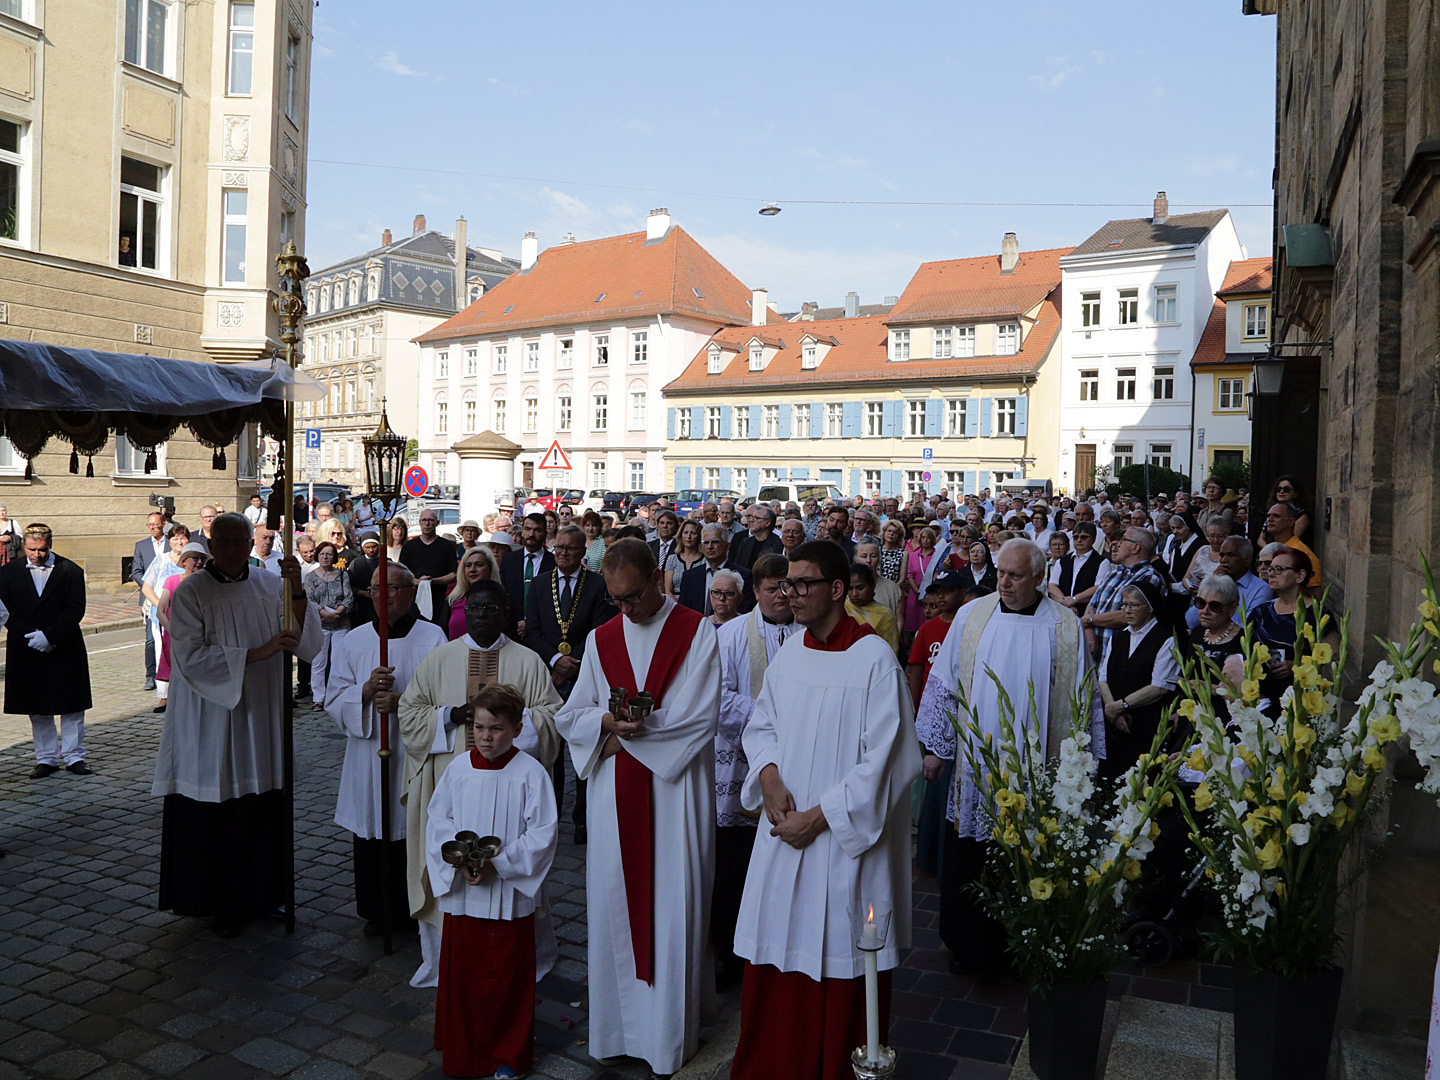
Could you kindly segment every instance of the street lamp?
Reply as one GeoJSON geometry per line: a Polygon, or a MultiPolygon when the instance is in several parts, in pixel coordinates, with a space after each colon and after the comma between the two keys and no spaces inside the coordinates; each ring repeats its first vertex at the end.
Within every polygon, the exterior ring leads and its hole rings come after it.
{"type": "Polygon", "coordinates": [[[403,467],[407,440],[390,429],[385,408],[385,399],[382,398],[382,414],[376,432],[362,440],[367,478],[367,491],[370,497],[382,501],[381,515],[389,514],[398,503],[403,477],[403,467]]]}
{"type": "Polygon", "coordinates": [[[1281,392],[1286,362],[1284,357],[1276,355],[1268,350],[1263,356],[1257,356],[1252,365],[1254,372],[1254,395],[1259,396],[1277,396],[1281,392]]]}

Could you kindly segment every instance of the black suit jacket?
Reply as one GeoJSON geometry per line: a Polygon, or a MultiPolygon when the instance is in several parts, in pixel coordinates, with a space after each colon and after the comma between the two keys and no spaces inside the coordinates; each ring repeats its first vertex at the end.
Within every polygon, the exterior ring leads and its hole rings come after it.
{"type": "MultiPolygon", "coordinates": [[[[664,568],[664,561],[660,557],[660,551],[661,541],[657,538],[648,541],[648,545],[652,553],[656,557],[657,565],[662,571],[664,568]]],[[[679,539],[678,534],[669,541],[669,549],[666,555],[674,554],[678,548],[678,543],[679,539]]]]}
{"type": "MultiPolygon", "coordinates": [[[[525,615],[524,561],[525,552],[522,547],[507,553],[501,562],[500,579],[508,597],[509,613],[506,634],[513,640],[517,640],[517,624],[525,615]]],[[[534,581],[554,568],[554,555],[547,550],[542,551],[534,581]]]]}
{"type": "Polygon", "coordinates": [[[757,558],[764,553],[783,553],[783,547],[778,533],[772,530],[768,537],[763,541],[757,542],[753,534],[748,533],[736,542],[731,553],[731,560],[747,569],[752,569],[757,558]]]}
{"type": "MultiPolygon", "coordinates": [[[[548,666],[558,654],[561,637],[559,622],[556,615],[555,591],[557,584],[554,566],[542,576],[532,581],[528,606],[525,613],[526,631],[523,643],[537,653],[548,666]]],[[[610,602],[602,574],[586,569],[575,600],[574,612],[568,634],[563,638],[571,644],[570,656],[578,661],[582,659],[588,634],[618,613],[610,602]]]]}
{"type": "MultiPolygon", "coordinates": [[[[703,560],[682,575],[677,592],[678,603],[704,614],[708,581],[707,572],[708,564],[703,560]]],[[[733,560],[725,563],[723,568],[735,571],[740,575],[744,582],[740,608],[742,614],[749,611],[756,605],[749,570],[733,560]]]]}
{"type": "Polygon", "coordinates": [[[92,706],[88,660],[80,625],[86,610],[85,572],[75,563],[57,555],[43,593],[37,595],[26,559],[11,561],[0,569],[0,600],[8,610],[4,711],[10,713],[52,715],[84,711],[92,706]],[[25,635],[39,629],[54,648],[46,654],[31,648],[25,635]]]}

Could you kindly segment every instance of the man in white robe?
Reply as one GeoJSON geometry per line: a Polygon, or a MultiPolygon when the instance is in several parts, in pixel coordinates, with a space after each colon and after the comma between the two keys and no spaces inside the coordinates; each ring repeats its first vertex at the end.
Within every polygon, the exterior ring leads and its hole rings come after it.
{"type": "Polygon", "coordinates": [[[384,895],[388,883],[391,928],[399,928],[410,919],[406,880],[405,815],[402,803],[404,750],[399,734],[398,703],[422,660],[449,641],[444,629],[421,618],[414,606],[416,590],[413,574],[401,564],[388,564],[386,596],[376,599],[386,604],[388,665],[381,667],[378,619],[351,629],[336,652],[326,682],[325,708],[347,738],[334,822],[352,833],[357,914],[365,921],[365,934],[374,937],[383,933],[384,895]],[[388,834],[382,831],[382,767],[388,771],[390,805],[388,834]],[[387,765],[379,758],[380,738],[379,716],[387,716],[389,748],[393,751],[387,765]]]}
{"type": "Polygon", "coordinates": [[[274,915],[287,894],[288,853],[274,840],[284,832],[286,809],[283,796],[282,696],[285,692],[283,651],[312,660],[321,646],[319,619],[308,616],[298,560],[287,558],[278,576],[247,566],[252,540],[250,523],[240,514],[225,514],[215,519],[211,541],[212,561],[175,591],[169,611],[173,675],[151,793],[164,797],[159,907],[183,915],[216,916],[215,931],[228,938],[238,934],[248,918],[274,915]],[[288,595],[297,629],[282,630],[282,604],[288,595]]]}
{"type": "Polygon", "coordinates": [[[664,594],[652,551],[643,541],[625,537],[607,550],[602,567],[608,593],[623,615],[591,632],[574,688],[555,724],[568,744],[576,774],[589,782],[587,812],[589,843],[587,854],[589,1050],[599,1060],[625,1055],[645,1060],[656,1075],[671,1075],[697,1050],[702,1009],[708,1009],[714,984],[706,964],[707,932],[714,870],[715,748],[720,698],[720,667],[714,626],[694,610],[680,606],[664,594]],[[652,694],[657,707],[643,720],[631,720],[627,709],[615,716],[608,705],[611,687],[623,687],[630,698],[643,688],[652,694]]]}
{"type": "MultiPolygon", "coordinates": [[[[416,987],[437,987],[443,917],[430,886],[424,847],[429,803],[439,779],[451,762],[467,753],[465,732],[472,716],[467,691],[472,653],[495,653],[495,682],[513,686],[524,698],[527,706],[517,747],[549,767],[559,749],[553,714],[562,701],[544,661],[535,653],[502,634],[510,614],[505,590],[498,581],[483,580],[472,586],[466,597],[466,635],[431,652],[418,666],[400,701],[400,730],[405,752],[403,801],[406,811],[407,879],[410,914],[420,922],[422,961],[410,984],[416,987]]],[[[559,956],[547,905],[543,897],[536,919],[537,978],[543,978],[559,956]]]]}
{"type": "Polygon", "coordinates": [[[1012,539],[1003,546],[996,560],[998,592],[961,607],[931,668],[917,716],[917,733],[928,752],[923,765],[927,779],[938,779],[946,761],[955,761],[954,785],[949,793],[941,895],[940,937],[954,955],[950,967],[959,973],[998,976],[1005,970],[1004,932],[966,887],[980,876],[989,850],[991,825],[949,715],[966,724],[958,704],[961,688],[984,732],[1000,739],[999,692],[990,671],[1000,680],[1014,708],[1017,741],[1034,724],[1047,759],[1058,758],[1060,746],[1071,730],[1071,697],[1091,691],[1090,731],[1092,753],[1104,757],[1103,705],[1093,686],[1091,663],[1079,620],[1070,609],[1043,595],[1046,555],[1030,540],[1012,539]],[[1036,713],[1030,714],[1030,689],[1033,684],[1036,713]]]}
{"type": "Polygon", "coordinates": [[[856,945],[855,915],[871,909],[890,926],[880,944],[882,1040],[888,1020],[889,974],[911,942],[910,785],[921,769],[911,698],[893,649],[845,611],[851,568],[838,546],[819,540],[794,550],[785,587],[795,619],[806,631],[790,638],[771,663],[742,740],[750,768],[741,793],[745,808],[763,809],[769,826],[759,828],[734,937],[736,953],[750,960],[744,976],[740,1041],[730,1076],[736,1080],[785,1077],[789,1080],[824,1080],[847,1073],[851,1049],[865,1041],[864,960],[856,945]]]}

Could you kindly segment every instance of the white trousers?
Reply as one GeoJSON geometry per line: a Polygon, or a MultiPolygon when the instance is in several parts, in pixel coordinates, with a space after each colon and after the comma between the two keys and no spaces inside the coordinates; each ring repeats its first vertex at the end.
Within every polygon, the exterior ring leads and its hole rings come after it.
{"type": "Polygon", "coordinates": [[[83,711],[61,715],[60,736],[57,736],[53,715],[31,715],[34,749],[38,764],[59,766],[62,760],[66,766],[85,760],[86,752],[83,742],[85,713],[83,711]]]}
{"type": "Polygon", "coordinates": [[[323,641],[319,652],[311,663],[311,690],[313,702],[318,706],[323,706],[325,699],[327,674],[334,656],[338,651],[348,630],[349,629],[322,630],[323,641]]]}

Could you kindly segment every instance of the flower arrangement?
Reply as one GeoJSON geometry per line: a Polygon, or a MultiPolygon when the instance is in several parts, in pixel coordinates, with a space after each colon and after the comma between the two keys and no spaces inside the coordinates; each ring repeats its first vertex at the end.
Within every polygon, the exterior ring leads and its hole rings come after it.
{"type": "Polygon", "coordinates": [[[1298,613],[1292,685],[1280,698],[1280,715],[1273,720],[1259,709],[1260,679],[1270,651],[1247,631],[1243,640],[1244,676],[1236,700],[1229,701],[1230,728],[1219,718],[1208,686],[1221,680],[1212,664],[1186,666],[1185,693],[1178,710],[1194,722],[1197,743],[1186,764],[1206,774],[1185,811],[1196,843],[1208,862],[1206,873],[1224,908],[1224,923],[1211,941],[1219,955],[1245,959],[1254,970],[1275,972],[1286,978],[1329,967],[1337,940],[1335,912],[1345,854],[1365,818],[1375,792],[1384,787],[1385,748],[1405,735],[1427,774],[1423,788],[1440,794],[1440,698],[1419,673],[1440,639],[1440,611],[1429,563],[1419,615],[1404,643],[1380,642],[1387,659],[1377,664],[1348,721],[1342,722],[1335,686],[1346,659],[1346,620],[1341,619],[1338,648],[1323,640],[1331,618],[1298,613]]]}
{"type": "MultiPolygon", "coordinates": [[[[1034,723],[1017,739],[1014,706],[1004,687],[990,671],[999,693],[1001,739],[984,733],[961,690],[959,704],[966,719],[951,717],[996,840],[986,876],[978,886],[988,911],[1004,926],[1023,978],[1042,996],[1057,984],[1085,983],[1100,978],[1120,954],[1118,931],[1124,916],[1126,895],[1160,831],[1153,820],[1161,808],[1175,803],[1174,780],[1179,763],[1168,759],[1160,750],[1168,734],[1168,723],[1162,723],[1150,750],[1124,775],[1111,797],[1103,801],[1094,779],[1098,763],[1091,750],[1089,729],[1093,690],[1071,697],[1071,729],[1054,762],[1046,763],[1034,723]]],[[[1030,716],[1036,716],[1033,684],[1030,688],[1030,716]]]]}

